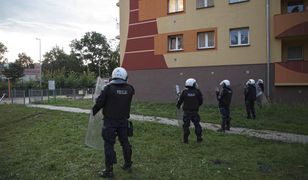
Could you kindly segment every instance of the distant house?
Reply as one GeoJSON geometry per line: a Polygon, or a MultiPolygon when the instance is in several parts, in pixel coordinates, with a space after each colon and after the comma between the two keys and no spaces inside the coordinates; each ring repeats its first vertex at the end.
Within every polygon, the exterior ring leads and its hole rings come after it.
{"type": "Polygon", "coordinates": [[[24,69],[24,76],[22,78],[23,81],[39,81],[40,79],[40,65],[39,63],[35,63],[34,66],[34,68],[28,68],[24,69]]]}

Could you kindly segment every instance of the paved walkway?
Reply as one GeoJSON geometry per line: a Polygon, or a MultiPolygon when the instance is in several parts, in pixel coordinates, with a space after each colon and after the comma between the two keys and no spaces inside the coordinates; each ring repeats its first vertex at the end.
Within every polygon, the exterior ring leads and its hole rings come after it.
{"type": "MultiPolygon", "coordinates": [[[[288,133],[266,130],[259,130],[244,128],[239,128],[233,127],[232,126],[231,131],[226,131],[227,134],[236,134],[250,136],[264,139],[280,141],[292,143],[299,143],[308,144],[308,135],[304,135],[288,133]]],[[[140,121],[153,122],[157,122],[163,124],[177,126],[179,126],[178,121],[179,120],[166,118],[149,116],[137,115],[132,114],[131,117],[132,120],[140,121]]],[[[51,110],[57,110],[69,112],[80,113],[84,113],[89,114],[90,110],[68,107],[57,106],[45,105],[27,105],[28,107],[43,108],[51,110]]],[[[208,129],[214,131],[215,131],[220,128],[220,125],[216,124],[208,123],[201,123],[201,125],[204,129],[208,129]]]]}

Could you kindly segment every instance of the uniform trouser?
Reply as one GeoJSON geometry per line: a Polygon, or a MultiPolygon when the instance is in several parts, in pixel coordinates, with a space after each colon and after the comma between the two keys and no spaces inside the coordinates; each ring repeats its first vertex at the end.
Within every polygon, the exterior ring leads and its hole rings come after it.
{"type": "Polygon", "coordinates": [[[191,120],[193,122],[195,129],[195,133],[198,138],[200,138],[202,135],[202,129],[200,123],[200,117],[198,113],[189,114],[184,112],[183,121],[184,122],[183,126],[184,136],[184,140],[188,140],[188,136],[190,135],[190,131],[189,129],[191,120]]]}
{"type": "Polygon", "coordinates": [[[108,120],[104,120],[104,126],[102,131],[102,135],[104,140],[105,163],[106,167],[112,167],[113,164],[117,163],[116,153],[114,150],[114,146],[116,139],[117,135],[119,140],[122,147],[123,154],[124,158],[126,164],[131,164],[132,148],[132,147],[129,142],[127,132],[127,120],[123,120],[117,122],[115,121],[111,122],[108,120]]]}
{"type": "Polygon", "coordinates": [[[262,94],[258,96],[256,100],[257,105],[260,107],[262,107],[262,102],[263,104],[262,100],[263,102],[263,94],[262,94]]]}
{"type": "Polygon", "coordinates": [[[254,108],[255,101],[245,101],[247,116],[249,118],[253,117],[254,119],[256,117],[255,112],[255,106],[254,108]]]}
{"type": "Polygon", "coordinates": [[[219,107],[220,112],[222,120],[221,125],[221,129],[225,130],[226,128],[229,129],[230,127],[230,122],[231,120],[230,115],[230,111],[229,107],[219,107]]]}

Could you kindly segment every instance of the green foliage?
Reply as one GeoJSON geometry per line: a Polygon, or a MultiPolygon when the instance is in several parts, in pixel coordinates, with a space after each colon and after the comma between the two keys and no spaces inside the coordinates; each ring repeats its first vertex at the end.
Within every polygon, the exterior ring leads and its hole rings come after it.
{"type": "Polygon", "coordinates": [[[7,60],[5,58],[4,60],[4,55],[7,51],[7,47],[2,43],[0,41],[0,64],[5,63],[3,62],[7,60]]]}
{"type": "Polygon", "coordinates": [[[94,72],[90,72],[88,69],[88,71],[83,73],[79,78],[80,87],[85,87],[89,88],[94,87],[96,77],[95,79],[95,74],[94,72]]]}
{"type": "Polygon", "coordinates": [[[95,77],[94,73],[89,71],[85,71],[82,73],[77,73],[73,71],[70,71],[66,77],[63,69],[57,72],[51,73],[49,73],[47,72],[44,77],[44,82],[46,82],[46,85],[43,86],[46,88],[48,88],[48,81],[51,80],[55,80],[56,84],[56,88],[91,88],[94,86],[95,82],[95,77]]]}
{"type": "Polygon", "coordinates": [[[118,45],[116,49],[114,50],[116,51],[110,51],[110,61],[107,65],[107,71],[109,76],[111,76],[113,69],[115,69],[115,68],[120,66],[120,46],[118,45]]]}
{"type": "Polygon", "coordinates": [[[33,60],[32,60],[30,56],[28,56],[24,53],[20,53],[19,55],[18,53],[18,60],[17,58],[15,62],[19,64],[24,68],[34,68],[33,60]]]}
{"type": "Polygon", "coordinates": [[[76,88],[80,85],[77,83],[80,83],[76,80],[78,80],[78,74],[77,74],[74,72],[70,72],[66,79],[65,80],[65,85],[69,87],[76,88]]]}
{"type": "Polygon", "coordinates": [[[88,70],[92,72],[95,72],[96,76],[98,76],[100,71],[102,77],[108,77],[110,76],[112,71],[115,67],[119,66],[116,55],[117,52],[112,52],[108,43],[105,36],[100,34],[101,33],[93,32],[88,32],[79,40],[76,39],[72,41],[70,45],[72,54],[77,59],[81,61],[86,65],[88,70]]]}
{"type": "Polygon", "coordinates": [[[44,55],[44,59],[42,67],[43,71],[44,87],[47,86],[48,80],[56,80],[56,88],[86,88],[93,87],[95,80],[99,73],[99,63],[101,67],[101,75],[108,78],[111,74],[114,68],[119,66],[119,47],[114,51],[111,50],[109,45],[105,37],[99,33],[95,32],[88,32],[79,40],[76,39],[72,41],[71,46],[72,50],[70,55],[66,54],[63,50],[56,46],[52,50],[48,52],[44,55]]]}
{"type": "Polygon", "coordinates": [[[4,80],[0,79],[0,90],[4,90],[8,89],[8,84],[7,80],[4,80]]]}
{"type": "Polygon", "coordinates": [[[23,71],[24,69],[20,63],[14,62],[9,64],[9,68],[5,69],[3,73],[4,74],[6,78],[9,78],[13,81],[11,82],[15,82],[15,81],[23,76],[23,71]]]}
{"type": "MultiPolygon", "coordinates": [[[[204,130],[204,140],[201,144],[195,143],[195,137],[192,130],[188,145],[181,143],[182,132],[180,128],[151,123],[134,122],[135,131],[134,136],[130,139],[133,149],[133,167],[130,173],[124,171],[119,167],[123,164],[122,150],[118,141],[115,145],[118,161],[114,168],[115,179],[201,179],[308,179],[308,160],[307,145],[283,143],[236,135],[216,133],[204,130]]],[[[13,105],[0,105],[0,179],[101,179],[97,174],[103,167],[104,158],[102,150],[94,150],[84,145],[88,122],[88,115],[84,114],[70,113],[29,108],[13,105]]]]}
{"type": "MultiPolygon", "coordinates": [[[[110,77],[113,69],[119,66],[120,55],[119,54],[119,45],[114,52],[107,41],[105,36],[96,32],[88,32],[79,40],[76,39],[71,42],[71,54],[66,54],[63,49],[62,49],[57,46],[53,48],[48,52],[44,54],[42,65],[42,84],[43,88],[48,88],[48,80],[56,80],[56,88],[86,88],[93,87],[95,80],[99,73],[99,66],[100,68],[102,77],[110,77]]],[[[3,74],[7,77],[12,79],[12,82],[15,87],[36,87],[37,82],[30,82],[18,83],[18,79],[23,76],[23,72],[24,68],[33,68],[33,60],[24,53],[20,53],[15,63],[10,63],[10,68],[5,70],[3,74]]],[[[7,52],[7,48],[0,41],[0,64],[5,60],[3,55],[7,52]]],[[[4,88],[4,85],[0,86],[4,88]]]]}
{"type": "Polygon", "coordinates": [[[38,81],[30,81],[22,82],[24,81],[20,81],[16,82],[12,85],[12,89],[24,89],[26,90],[31,89],[35,89],[40,88],[40,82],[38,81]]]}
{"type": "Polygon", "coordinates": [[[57,45],[44,55],[44,58],[42,68],[43,73],[47,75],[48,76],[47,74],[55,75],[59,73],[64,73],[65,77],[69,75],[69,73],[73,72],[78,73],[82,73],[83,71],[83,66],[82,61],[79,61],[78,59],[71,55],[66,54],[63,49],[60,49],[57,45]]]}

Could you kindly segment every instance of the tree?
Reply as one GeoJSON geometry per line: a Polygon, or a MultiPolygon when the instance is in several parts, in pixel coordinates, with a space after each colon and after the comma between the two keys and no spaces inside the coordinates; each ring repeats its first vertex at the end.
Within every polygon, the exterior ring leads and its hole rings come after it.
{"type": "Polygon", "coordinates": [[[105,36],[100,34],[101,33],[93,32],[88,32],[79,40],[76,39],[72,41],[70,45],[71,49],[71,53],[78,59],[83,61],[83,62],[91,72],[96,72],[94,73],[98,76],[100,70],[102,77],[103,76],[109,76],[110,74],[108,70],[109,68],[108,62],[111,61],[110,56],[110,46],[107,41],[105,36]]]}
{"type": "Polygon", "coordinates": [[[0,42],[0,64],[2,64],[8,60],[4,58],[4,55],[7,51],[7,47],[3,44],[0,42]]]}
{"type": "Polygon", "coordinates": [[[78,74],[74,72],[70,72],[68,76],[66,77],[65,82],[65,86],[69,88],[77,88],[79,87],[79,83],[78,79],[79,75],[78,74]]]}
{"type": "Polygon", "coordinates": [[[77,59],[75,56],[66,54],[64,51],[57,46],[55,47],[44,55],[44,58],[42,67],[44,74],[49,73],[54,74],[60,72],[60,71],[66,75],[67,77],[70,72],[82,73],[83,71],[83,66],[82,61],[77,59]]]}
{"type": "Polygon", "coordinates": [[[9,68],[5,69],[3,74],[8,78],[12,79],[12,82],[14,82],[18,79],[24,76],[23,71],[24,69],[20,63],[14,62],[9,64],[9,68]]]}
{"type": "Polygon", "coordinates": [[[116,51],[111,51],[110,56],[110,61],[108,61],[108,71],[109,75],[111,75],[113,70],[114,68],[115,70],[115,68],[120,66],[120,46],[118,45],[116,49],[114,50],[116,51]]]}
{"type": "Polygon", "coordinates": [[[30,56],[28,56],[24,53],[19,53],[18,56],[18,60],[17,58],[16,63],[18,63],[24,68],[34,68],[33,60],[32,60],[30,56]]]}
{"type": "Polygon", "coordinates": [[[95,82],[95,74],[94,72],[86,71],[88,72],[84,72],[79,78],[80,83],[80,87],[90,88],[94,86],[95,82]]]}

